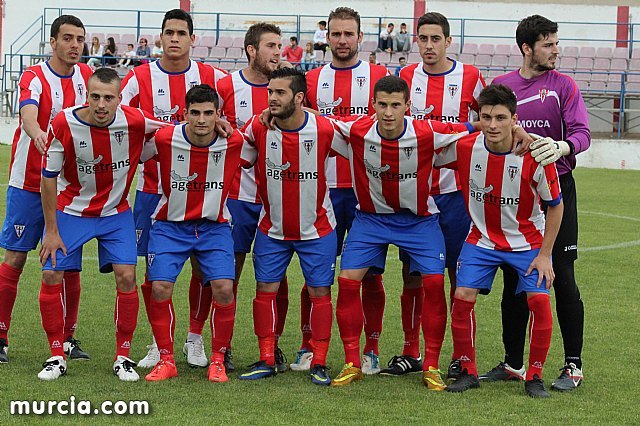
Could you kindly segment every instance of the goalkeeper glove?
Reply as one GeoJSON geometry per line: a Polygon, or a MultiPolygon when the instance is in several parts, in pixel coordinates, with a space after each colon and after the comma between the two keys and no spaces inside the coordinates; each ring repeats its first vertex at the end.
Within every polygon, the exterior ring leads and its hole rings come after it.
{"type": "Polygon", "coordinates": [[[568,142],[560,140],[561,141],[556,141],[548,137],[545,137],[534,141],[530,146],[532,156],[534,157],[535,161],[545,166],[558,160],[560,157],[569,155],[571,152],[571,148],[568,142]]]}

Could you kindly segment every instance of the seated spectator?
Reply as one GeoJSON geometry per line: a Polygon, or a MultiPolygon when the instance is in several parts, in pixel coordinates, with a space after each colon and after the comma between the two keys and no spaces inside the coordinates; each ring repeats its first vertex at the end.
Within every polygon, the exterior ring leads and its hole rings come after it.
{"type": "Polygon", "coordinates": [[[132,44],[128,44],[127,47],[127,51],[125,52],[123,57],[122,57],[118,63],[118,66],[125,67],[127,67],[134,64],[134,61],[137,57],[136,51],[134,51],[134,45],[132,44]]]}
{"type": "Polygon", "coordinates": [[[378,46],[379,50],[384,51],[390,52],[393,50],[396,34],[394,30],[394,23],[389,23],[385,29],[381,31],[378,46]]]}
{"type": "Polygon", "coordinates": [[[85,42],[83,46],[83,50],[81,60],[80,62],[85,63],[87,63],[89,59],[89,48],[87,43],[85,42]]]}
{"type": "Polygon", "coordinates": [[[303,53],[303,49],[298,45],[298,41],[297,37],[293,36],[290,39],[290,45],[285,48],[282,53],[281,57],[282,59],[291,62],[295,66],[299,66],[302,59],[303,53]]]}
{"type": "Polygon", "coordinates": [[[150,57],[153,59],[158,59],[162,57],[163,51],[160,39],[156,39],[158,40],[155,40],[154,47],[152,48],[150,57]]]}
{"type": "Polygon", "coordinates": [[[407,28],[406,23],[401,23],[400,32],[396,35],[395,42],[394,51],[401,52],[409,52],[411,48],[411,36],[407,32],[407,28]]]}
{"type": "Polygon", "coordinates": [[[375,64],[379,65],[379,61],[378,63],[377,58],[376,52],[371,52],[369,56],[369,63],[374,64],[375,64]]]}
{"type": "Polygon", "coordinates": [[[117,47],[115,41],[113,37],[108,37],[107,41],[104,46],[103,51],[103,57],[108,59],[104,59],[104,64],[109,65],[116,65],[117,63],[116,54],[117,56],[117,47]]]}
{"type": "Polygon", "coordinates": [[[399,64],[396,68],[395,75],[398,76],[399,76],[400,70],[404,67],[406,66],[406,61],[407,61],[405,57],[400,57],[399,60],[399,64]]]}
{"type": "Polygon", "coordinates": [[[148,45],[148,40],[142,37],[139,42],[139,46],[136,51],[136,55],[137,59],[134,62],[134,67],[148,62],[148,58],[150,57],[151,53],[150,47],[148,45]]]}
{"type": "Polygon", "coordinates": [[[314,49],[317,50],[326,51],[328,47],[327,40],[327,22],[323,20],[318,22],[318,28],[315,32],[313,37],[314,49]]]}
{"type": "Polygon", "coordinates": [[[301,67],[302,71],[308,71],[315,68],[316,62],[316,55],[313,44],[310,42],[308,42],[305,47],[301,67]]]}
{"type": "Polygon", "coordinates": [[[103,53],[103,47],[100,42],[98,37],[93,36],[91,46],[89,49],[89,56],[91,57],[86,63],[93,68],[97,67],[101,64],[103,53]]]}

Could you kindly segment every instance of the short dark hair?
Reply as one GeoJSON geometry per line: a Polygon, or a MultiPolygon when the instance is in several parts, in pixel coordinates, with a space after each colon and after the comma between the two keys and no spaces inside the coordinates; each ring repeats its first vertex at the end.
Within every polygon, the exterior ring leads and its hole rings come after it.
{"type": "Polygon", "coordinates": [[[442,29],[443,33],[445,37],[450,37],[450,25],[447,18],[443,14],[436,12],[429,12],[419,17],[416,31],[417,33],[422,25],[439,25],[442,29]]]}
{"type": "Polygon", "coordinates": [[[524,52],[522,46],[526,44],[533,49],[535,43],[538,39],[547,37],[550,34],[556,34],[558,31],[558,24],[540,15],[532,15],[519,22],[516,31],[516,43],[524,57],[524,52]]]}
{"type": "Polygon", "coordinates": [[[133,49],[134,45],[135,44],[127,44],[128,47],[132,47],[133,49]]]}
{"type": "Polygon", "coordinates": [[[402,93],[404,98],[405,102],[409,100],[409,88],[406,82],[399,77],[390,75],[384,77],[377,81],[374,87],[374,91],[373,96],[375,101],[378,92],[393,93],[402,93]]]}
{"type": "Polygon", "coordinates": [[[75,16],[71,15],[61,15],[52,22],[50,33],[50,37],[56,39],[59,33],[61,26],[65,24],[69,24],[82,29],[86,32],[86,30],[81,20],[75,16]]]}
{"type": "Polygon", "coordinates": [[[329,26],[332,19],[349,20],[355,20],[357,24],[357,29],[358,35],[361,31],[361,19],[359,13],[353,9],[348,7],[338,7],[330,13],[328,18],[329,26]]]}
{"type": "Polygon", "coordinates": [[[197,103],[206,103],[210,102],[214,104],[215,108],[218,109],[219,107],[219,98],[217,93],[214,88],[213,88],[207,84],[201,84],[195,86],[188,90],[186,94],[185,101],[186,108],[188,109],[190,105],[197,103]]]}
{"type": "Polygon", "coordinates": [[[280,68],[272,72],[270,76],[270,80],[277,79],[288,79],[290,82],[290,87],[294,95],[301,92],[306,96],[307,86],[306,82],[306,78],[303,72],[295,68],[283,67],[285,68],[280,68]]]}
{"type": "Polygon", "coordinates": [[[296,43],[298,42],[298,38],[295,36],[291,36],[290,39],[290,41],[295,41],[296,43]]]}
{"type": "Polygon", "coordinates": [[[193,35],[193,31],[194,27],[192,18],[189,13],[181,9],[173,9],[165,13],[162,23],[161,31],[163,32],[167,21],[172,19],[181,20],[187,22],[189,33],[189,35],[193,35]]]}
{"type": "Polygon", "coordinates": [[[102,67],[104,68],[99,68],[95,70],[95,71],[91,76],[89,80],[96,79],[101,82],[106,84],[110,84],[116,81],[120,84],[121,80],[116,70],[112,68],[106,67],[102,67]]]}
{"type": "Polygon", "coordinates": [[[516,113],[517,101],[515,94],[510,88],[504,85],[499,84],[495,85],[490,85],[484,88],[480,93],[478,97],[478,108],[479,110],[484,106],[488,105],[489,106],[503,105],[510,111],[512,115],[516,113]]]}
{"type": "Polygon", "coordinates": [[[264,22],[260,22],[254,24],[250,26],[245,35],[244,42],[244,47],[247,58],[249,58],[247,46],[251,45],[258,49],[260,40],[262,35],[265,34],[272,33],[281,36],[282,34],[280,28],[276,25],[264,22]]]}
{"type": "Polygon", "coordinates": [[[401,27],[404,26],[406,27],[406,22],[405,24],[404,22],[400,24],[401,27]]]}
{"type": "Polygon", "coordinates": [[[318,24],[323,26],[326,27],[327,25],[327,21],[323,20],[319,21],[318,20],[318,24]]]}

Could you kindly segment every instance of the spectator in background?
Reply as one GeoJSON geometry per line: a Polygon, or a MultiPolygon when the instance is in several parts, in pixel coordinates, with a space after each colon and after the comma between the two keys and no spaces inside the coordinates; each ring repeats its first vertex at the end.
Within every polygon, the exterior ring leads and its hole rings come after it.
{"type": "Polygon", "coordinates": [[[308,42],[305,47],[303,56],[301,66],[302,71],[308,71],[315,68],[316,62],[316,54],[312,43],[308,42]]]}
{"type": "Polygon", "coordinates": [[[148,40],[142,37],[139,42],[139,46],[136,51],[137,60],[134,61],[134,66],[140,65],[148,62],[148,59],[151,55],[151,51],[148,45],[148,40]]]}
{"type": "Polygon", "coordinates": [[[394,29],[394,23],[389,23],[385,29],[381,31],[379,39],[378,47],[381,51],[385,51],[390,52],[393,50],[395,39],[397,35],[394,29]]]}
{"type": "Polygon", "coordinates": [[[400,71],[402,68],[406,66],[406,58],[404,57],[400,57],[399,60],[399,64],[396,68],[395,75],[398,76],[399,76],[400,71]]]}
{"type": "Polygon", "coordinates": [[[326,51],[328,47],[327,40],[327,22],[323,20],[318,22],[318,28],[315,32],[313,37],[314,49],[317,50],[326,51]]]}
{"type": "Polygon", "coordinates": [[[89,47],[87,43],[85,42],[83,46],[83,50],[82,55],[80,62],[85,63],[87,63],[89,59],[89,47]]]}
{"type": "Polygon", "coordinates": [[[158,59],[162,57],[163,51],[161,44],[161,40],[160,39],[156,39],[154,45],[154,47],[152,48],[150,57],[153,59],[158,59]]]}
{"type": "Polygon", "coordinates": [[[112,37],[108,37],[107,41],[104,46],[103,51],[103,57],[108,58],[104,60],[104,64],[109,65],[116,65],[117,61],[116,59],[117,49],[114,38],[112,37]]]}
{"type": "Polygon", "coordinates": [[[400,32],[396,36],[395,40],[394,51],[401,52],[409,52],[411,48],[411,37],[409,33],[408,35],[406,23],[401,23],[400,28],[400,32]]]}
{"type": "Polygon", "coordinates": [[[118,63],[118,66],[125,67],[127,67],[134,64],[134,60],[137,58],[137,54],[134,50],[134,45],[132,44],[128,44],[127,46],[127,50],[124,54],[124,55],[120,60],[118,63]]]}
{"type": "Polygon", "coordinates": [[[379,65],[379,61],[378,63],[377,58],[376,52],[371,52],[369,56],[369,63],[379,65]]]}
{"type": "Polygon", "coordinates": [[[98,37],[92,37],[92,42],[88,52],[91,57],[87,62],[88,65],[95,68],[101,63],[103,54],[104,53],[104,49],[100,42],[98,37]]]}
{"type": "Polygon", "coordinates": [[[290,45],[285,48],[282,53],[281,57],[282,59],[292,63],[295,67],[299,66],[302,60],[303,53],[303,49],[298,45],[298,40],[296,36],[292,36],[290,39],[290,45]]]}

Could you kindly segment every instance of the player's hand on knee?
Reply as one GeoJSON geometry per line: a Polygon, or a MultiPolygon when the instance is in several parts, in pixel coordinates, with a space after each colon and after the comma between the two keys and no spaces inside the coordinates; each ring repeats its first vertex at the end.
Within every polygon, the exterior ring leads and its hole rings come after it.
{"type": "Polygon", "coordinates": [[[46,233],[42,241],[39,253],[41,265],[42,263],[43,267],[49,257],[51,257],[52,265],[55,268],[57,264],[56,253],[57,255],[57,250],[61,250],[64,255],[67,256],[67,249],[58,233],[46,233]]]}
{"type": "Polygon", "coordinates": [[[527,277],[535,269],[538,273],[538,280],[535,287],[539,288],[542,284],[542,280],[545,279],[546,281],[545,285],[546,289],[550,289],[553,283],[555,276],[553,269],[551,258],[547,256],[538,255],[531,263],[526,273],[527,277]]]}
{"type": "Polygon", "coordinates": [[[554,162],[563,156],[570,154],[570,148],[567,142],[563,141],[556,141],[548,137],[547,137],[536,140],[530,145],[532,157],[534,157],[535,161],[545,166],[554,162]]]}

